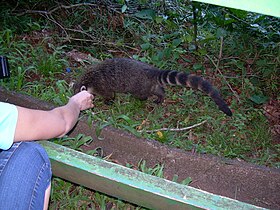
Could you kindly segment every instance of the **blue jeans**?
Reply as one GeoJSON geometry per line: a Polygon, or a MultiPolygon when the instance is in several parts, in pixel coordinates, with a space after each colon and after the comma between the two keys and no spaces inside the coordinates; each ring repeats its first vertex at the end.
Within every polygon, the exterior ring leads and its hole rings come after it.
{"type": "Polygon", "coordinates": [[[45,192],[51,181],[51,168],[50,161],[46,152],[42,146],[34,142],[18,142],[13,144],[9,150],[0,150],[0,209],[11,210],[24,210],[31,209],[38,210],[43,209],[44,203],[45,192]]]}

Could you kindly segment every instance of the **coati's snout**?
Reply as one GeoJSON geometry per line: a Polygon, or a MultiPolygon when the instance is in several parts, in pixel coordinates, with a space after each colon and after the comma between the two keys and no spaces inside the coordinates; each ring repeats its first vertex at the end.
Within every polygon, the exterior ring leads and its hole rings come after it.
{"type": "Polygon", "coordinates": [[[74,92],[74,94],[76,94],[80,92],[85,90],[92,94],[93,95],[95,95],[93,88],[87,87],[86,86],[79,83],[75,83],[73,86],[74,92]]]}

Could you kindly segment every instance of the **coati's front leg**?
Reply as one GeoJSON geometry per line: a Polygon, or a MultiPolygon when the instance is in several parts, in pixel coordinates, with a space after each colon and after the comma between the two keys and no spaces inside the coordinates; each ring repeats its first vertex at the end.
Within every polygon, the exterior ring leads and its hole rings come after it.
{"type": "Polygon", "coordinates": [[[104,101],[105,104],[108,105],[112,105],[114,101],[115,97],[115,93],[114,92],[110,92],[106,91],[107,92],[99,92],[99,96],[100,95],[103,97],[104,101]]]}
{"type": "Polygon", "coordinates": [[[138,92],[131,92],[132,95],[136,98],[142,101],[144,101],[148,99],[148,96],[145,94],[138,92]]]}
{"type": "Polygon", "coordinates": [[[116,98],[112,97],[110,98],[104,98],[104,103],[107,105],[112,105],[114,103],[114,99],[116,98]]]}

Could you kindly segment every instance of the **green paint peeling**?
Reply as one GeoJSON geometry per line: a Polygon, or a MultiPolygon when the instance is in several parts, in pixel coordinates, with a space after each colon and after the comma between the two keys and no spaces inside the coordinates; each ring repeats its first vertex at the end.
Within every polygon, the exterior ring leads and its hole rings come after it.
{"type": "Polygon", "coordinates": [[[54,175],[87,187],[110,195],[136,204],[142,206],[153,209],[236,209],[262,209],[262,208],[221,196],[216,195],[194,188],[188,186],[182,185],[160,178],[156,177],[112,163],[85,154],[47,141],[40,142],[45,148],[52,162],[52,166],[54,175]]]}
{"type": "Polygon", "coordinates": [[[277,17],[280,17],[280,0],[193,0],[196,1],[221,6],[249,11],[277,17]]]}

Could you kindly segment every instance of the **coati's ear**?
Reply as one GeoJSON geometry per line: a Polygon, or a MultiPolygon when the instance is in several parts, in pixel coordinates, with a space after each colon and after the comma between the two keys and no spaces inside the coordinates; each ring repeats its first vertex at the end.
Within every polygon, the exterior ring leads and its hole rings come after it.
{"type": "Polygon", "coordinates": [[[88,89],[83,85],[82,87],[81,85],[80,91],[83,91],[88,89]]]}

